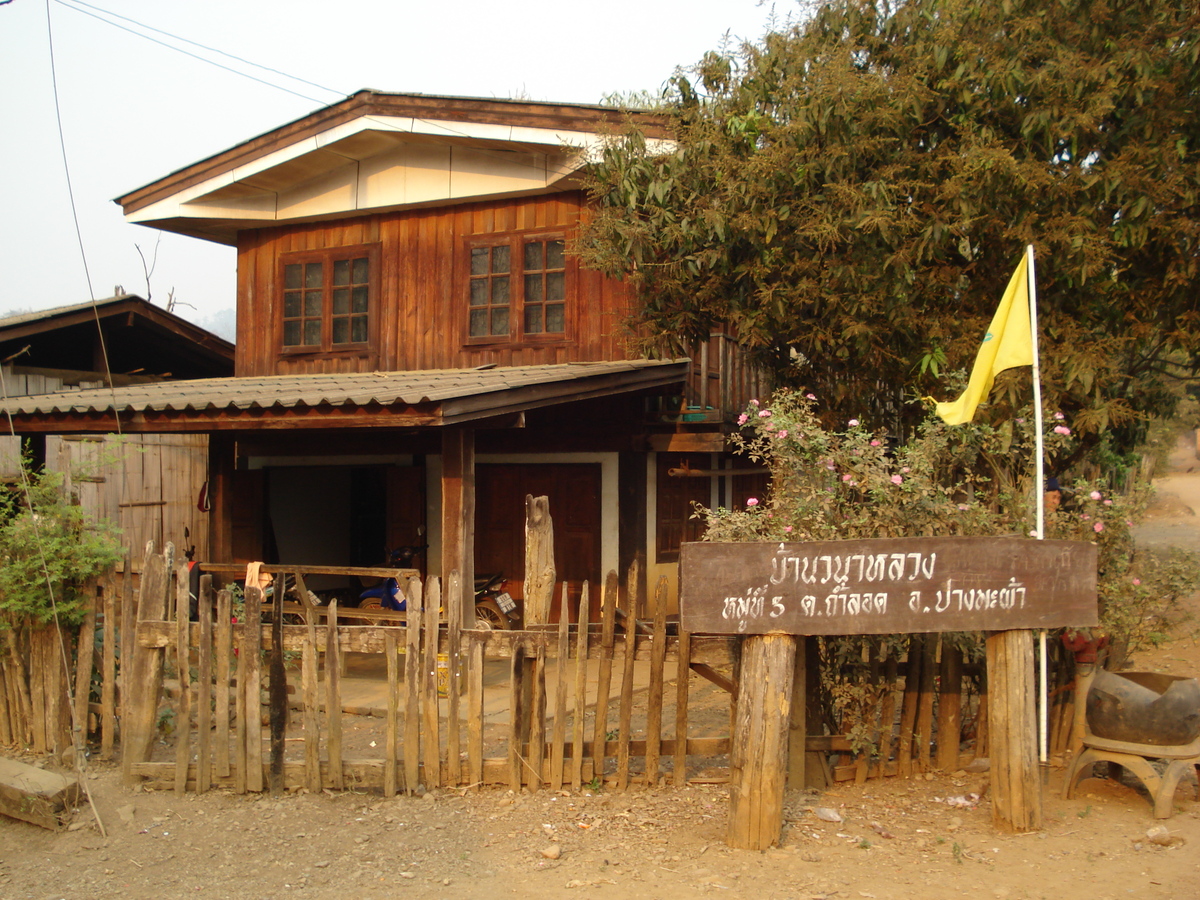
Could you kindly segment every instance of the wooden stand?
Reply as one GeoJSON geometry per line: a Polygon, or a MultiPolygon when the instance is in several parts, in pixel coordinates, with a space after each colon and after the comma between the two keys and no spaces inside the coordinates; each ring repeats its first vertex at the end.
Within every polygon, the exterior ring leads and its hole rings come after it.
{"type": "Polygon", "coordinates": [[[781,833],[784,789],[787,773],[790,713],[797,638],[790,634],[750,635],[744,640],[731,753],[730,797],[731,805],[727,844],[736,849],[764,850],[778,843],[781,833]]]}
{"type": "Polygon", "coordinates": [[[989,697],[989,722],[993,824],[997,829],[1014,832],[1028,832],[1040,830],[1042,826],[1042,799],[1036,747],[1037,735],[1032,631],[1020,630],[996,632],[987,636],[986,651],[989,697]]]}

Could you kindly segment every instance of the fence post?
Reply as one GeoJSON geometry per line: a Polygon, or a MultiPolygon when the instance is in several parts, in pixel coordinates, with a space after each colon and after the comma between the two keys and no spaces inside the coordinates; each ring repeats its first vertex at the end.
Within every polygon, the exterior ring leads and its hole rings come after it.
{"type": "MultiPolygon", "coordinates": [[[[128,679],[129,695],[127,702],[128,716],[123,743],[122,760],[126,784],[136,784],[140,778],[132,773],[134,764],[148,761],[157,724],[157,710],[162,687],[164,648],[140,646],[135,625],[126,637],[130,651],[128,679]]],[[[148,542],[143,566],[136,622],[165,621],[167,612],[168,591],[174,552],[173,545],[167,544],[162,554],[154,553],[154,542],[148,542]]]]}

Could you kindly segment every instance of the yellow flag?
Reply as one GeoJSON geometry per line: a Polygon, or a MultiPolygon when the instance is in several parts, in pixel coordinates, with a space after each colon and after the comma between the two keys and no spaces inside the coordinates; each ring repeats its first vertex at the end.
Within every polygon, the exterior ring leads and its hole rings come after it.
{"type": "Polygon", "coordinates": [[[966,389],[957,400],[936,403],[936,412],[949,425],[963,424],[972,421],[978,404],[988,396],[996,374],[1006,369],[1024,365],[1033,365],[1034,353],[1029,303],[1027,254],[1023,256],[1007,287],[978,352],[966,389]]]}

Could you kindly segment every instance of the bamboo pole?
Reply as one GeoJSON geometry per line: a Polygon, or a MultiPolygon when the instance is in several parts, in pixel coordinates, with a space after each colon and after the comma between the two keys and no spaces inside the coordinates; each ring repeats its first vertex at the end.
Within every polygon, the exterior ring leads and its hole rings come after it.
{"type": "Polygon", "coordinates": [[[102,636],[101,683],[101,739],[100,758],[106,760],[112,759],[115,745],[116,715],[116,609],[117,583],[114,575],[110,572],[103,591],[104,619],[102,636]]]}
{"type": "Polygon", "coordinates": [[[216,603],[215,654],[216,669],[214,690],[215,740],[215,760],[217,776],[227,779],[231,774],[230,754],[230,727],[231,658],[233,638],[232,617],[232,595],[229,590],[223,589],[217,592],[216,603]]]}
{"type": "Polygon", "coordinates": [[[441,580],[435,577],[430,579],[428,592],[425,597],[423,616],[423,662],[421,679],[425,778],[425,786],[429,788],[441,786],[440,745],[439,705],[436,674],[439,631],[438,619],[441,602],[441,580]]]}

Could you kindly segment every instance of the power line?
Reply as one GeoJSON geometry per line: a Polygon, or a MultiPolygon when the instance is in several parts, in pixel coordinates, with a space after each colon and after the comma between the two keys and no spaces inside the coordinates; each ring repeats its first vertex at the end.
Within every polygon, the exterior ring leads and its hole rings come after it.
{"type": "MultiPolygon", "coordinates": [[[[86,15],[113,27],[215,67],[315,103],[324,104],[326,101],[310,96],[213,60],[145,34],[105,18],[101,15],[62,0],[54,0],[54,2],[80,14],[86,15]]],[[[173,38],[229,57],[284,76],[305,84],[309,84],[323,90],[342,95],[341,92],[315,84],[257,64],[246,61],[234,56],[150,27],[131,19],[125,20],[173,38]]],[[[107,15],[117,15],[100,9],[107,15]]],[[[127,17],[116,16],[123,19],[127,17]]]]}
{"type": "Polygon", "coordinates": [[[221,50],[148,25],[139,21],[101,8],[80,0],[69,0],[73,5],[85,7],[128,22],[156,33],[226,57],[310,86],[341,96],[344,92],[313,82],[300,78],[289,73],[260,64],[221,50]]]}

